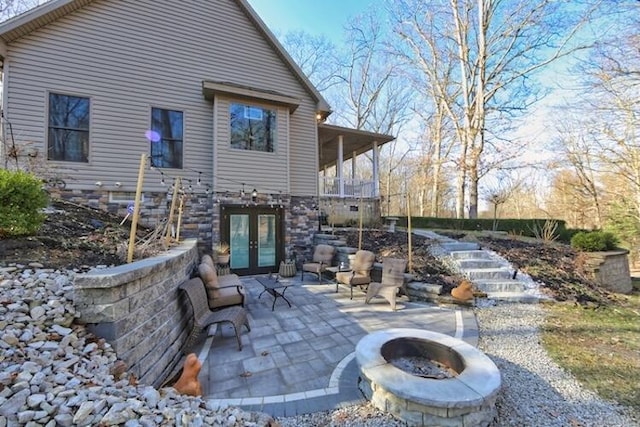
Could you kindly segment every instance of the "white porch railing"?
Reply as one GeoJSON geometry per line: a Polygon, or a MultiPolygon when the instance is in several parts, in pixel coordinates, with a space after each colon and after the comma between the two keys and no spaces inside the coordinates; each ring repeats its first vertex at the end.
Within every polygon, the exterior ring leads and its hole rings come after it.
{"type": "Polygon", "coordinates": [[[339,178],[331,177],[320,177],[320,197],[337,197],[376,198],[380,196],[376,192],[376,187],[374,181],[368,181],[356,179],[343,179],[344,183],[343,192],[340,191],[340,182],[339,178]]]}

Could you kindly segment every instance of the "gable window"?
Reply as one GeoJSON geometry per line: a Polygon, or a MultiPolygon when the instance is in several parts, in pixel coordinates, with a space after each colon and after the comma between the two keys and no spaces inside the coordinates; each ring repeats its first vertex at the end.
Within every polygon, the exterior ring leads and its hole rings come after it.
{"type": "Polygon", "coordinates": [[[261,107],[236,103],[231,103],[230,108],[231,147],[238,149],[251,150],[267,152],[274,152],[276,143],[276,111],[261,107]]]}
{"type": "Polygon", "coordinates": [[[152,165],[158,167],[182,169],[183,165],[183,112],[158,108],[152,108],[151,117],[151,134],[150,143],[151,147],[150,152],[152,165]]]}
{"type": "Polygon", "coordinates": [[[47,159],[57,161],[88,162],[89,150],[90,98],[49,93],[47,159]]]}

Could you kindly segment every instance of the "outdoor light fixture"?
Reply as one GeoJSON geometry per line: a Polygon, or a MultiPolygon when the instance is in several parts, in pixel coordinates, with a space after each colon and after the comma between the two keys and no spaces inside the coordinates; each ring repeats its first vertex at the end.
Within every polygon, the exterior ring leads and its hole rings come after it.
{"type": "Polygon", "coordinates": [[[115,188],[116,187],[118,188],[122,186],[122,183],[120,182],[115,182],[114,186],[115,184],[115,188]]]}
{"type": "Polygon", "coordinates": [[[254,188],[251,194],[252,200],[254,203],[257,199],[258,193],[256,189],[254,188]]]}
{"type": "Polygon", "coordinates": [[[103,183],[101,181],[97,181],[96,183],[95,181],[95,186],[98,187],[102,187],[103,183]]]}

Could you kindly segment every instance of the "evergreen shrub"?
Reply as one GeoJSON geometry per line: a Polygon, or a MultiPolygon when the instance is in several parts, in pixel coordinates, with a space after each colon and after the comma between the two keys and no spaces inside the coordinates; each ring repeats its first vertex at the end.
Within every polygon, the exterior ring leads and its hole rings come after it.
{"type": "Polygon", "coordinates": [[[593,252],[606,251],[616,249],[619,242],[615,235],[611,232],[599,231],[592,231],[588,232],[580,232],[574,235],[571,239],[571,245],[574,249],[586,252],[593,252]]]}
{"type": "Polygon", "coordinates": [[[48,197],[42,188],[42,181],[33,175],[22,171],[11,171],[4,169],[0,169],[0,237],[14,237],[35,234],[43,223],[45,216],[41,210],[48,205],[48,197]]]}

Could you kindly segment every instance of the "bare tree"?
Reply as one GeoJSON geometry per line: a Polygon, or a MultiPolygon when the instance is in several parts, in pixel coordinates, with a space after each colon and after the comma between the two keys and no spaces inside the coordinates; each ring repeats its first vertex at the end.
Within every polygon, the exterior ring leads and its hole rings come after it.
{"type": "Polygon", "coordinates": [[[4,21],[15,16],[24,12],[40,4],[46,3],[46,2],[51,0],[0,0],[0,22],[4,21]]]}
{"type": "Polygon", "coordinates": [[[487,125],[492,117],[499,119],[510,119],[495,113],[502,111],[514,113],[521,110],[538,98],[528,77],[545,66],[583,46],[569,44],[591,9],[582,12],[578,6],[570,11],[561,9],[558,2],[547,0],[530,1],[472,0],[440,0],[426,3],[416,0],[395,0],[392,15],[397,17],[396,31],[407,45],[431,85],[438,88],[455,128],[459,144],[456,212],[459,217],[463,216],[466,187],[469,187],[469,217],[476,217],[478,206],[478,184],[482,176],[483,159],[487,145],[487,125]],[[424,70],[434,55],[455,58],[457,69],[446,84],[442,83],[438,74],[424,70]]]}
{"type": "Polygon", "coordinates": [[[286,33],[281,39],[282,44],[310,80],[319,91],[325,93],[332,87],[341,81],[340,72],[340,61],[336,47],[326,36],[314,36],[301,30],[286,33]]]}

